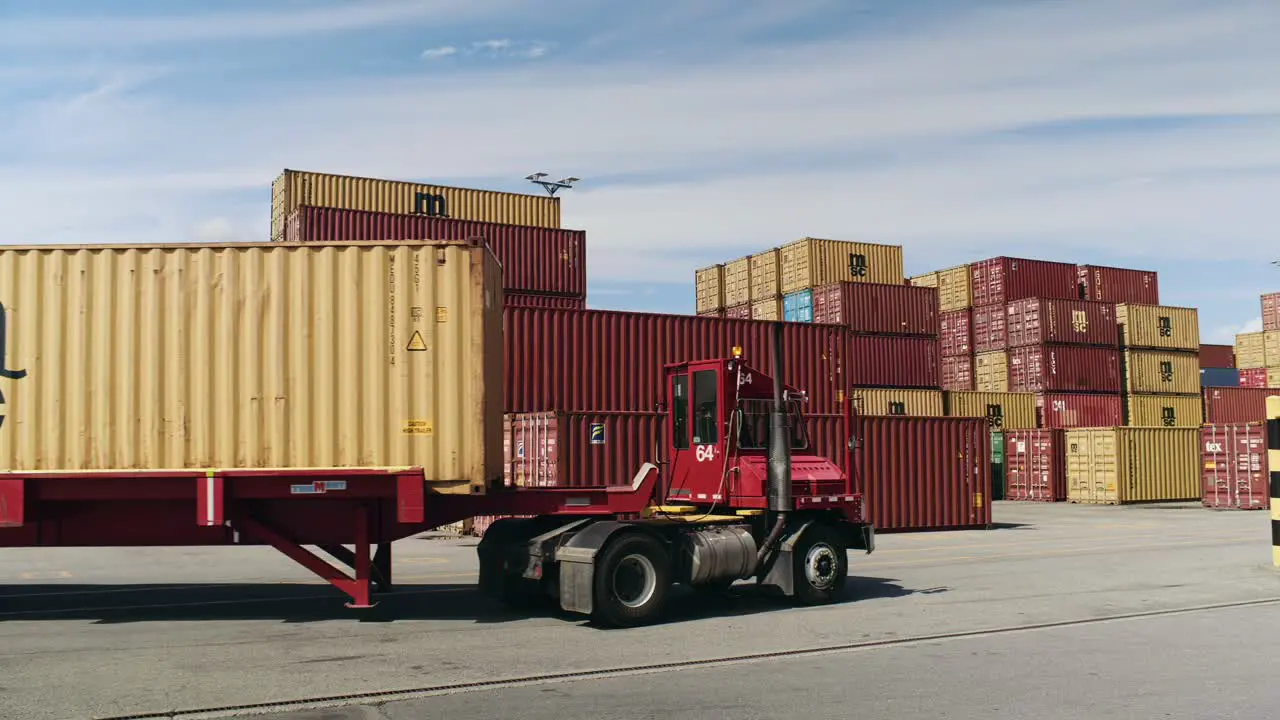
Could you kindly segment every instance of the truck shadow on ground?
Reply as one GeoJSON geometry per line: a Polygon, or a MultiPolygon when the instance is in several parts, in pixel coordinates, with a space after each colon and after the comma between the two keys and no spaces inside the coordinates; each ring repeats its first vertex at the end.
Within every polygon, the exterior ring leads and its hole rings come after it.
{"type": "MultiPolygon", "coordinates": [[[[535,602],[526,607],[511,608],[480,594],[475,584],[419,584],[398,586],[393,592],[377,595],[375,608],[347,609],[345,596],[323,585],[296,583],[259,583],[253,584],[109,585],[67,584],[35,584],[0,588],[0,622],[88,620],[101,624],[189,621],[276,621],[284,623],[332,622],[379,623],[422,620],[455,620],[486,624],[496,624],[538,618],[556,619],[590,627],[594,625],[585,617],[561,611],[552,599],[535,602]]],[[[664,624],[782,611],[796,606],[790,600],[755,584],[740,584],[720,593],[702,593],[679,585],[672,589],[664,624]]],[[[839,604],[925,593],[946,592],[948,588],[906,589],[892,579],[851,576],[839,604]]]]}

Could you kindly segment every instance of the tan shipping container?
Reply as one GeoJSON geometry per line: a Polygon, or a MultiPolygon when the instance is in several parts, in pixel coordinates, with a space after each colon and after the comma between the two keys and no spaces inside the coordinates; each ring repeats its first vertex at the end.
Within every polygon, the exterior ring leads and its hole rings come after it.
{"type": "Polygon", "coordinates": [[[781,296],[768,299],[760,300],[751,303],[751,319],[756,320],[775,321],[779,321],[783,320],[783,304],[781,296]]]}
{"type": "Polygon", "coordinates": [[[390,213],[441,215],[456,219],[550,228],[560,228],[561,214],[559,198],[537,195],[432,185],[419,183],[286,169],[272,184],[271,241],[283,240],[287,218],[298,207],[303,205],[390,213]]]}
{"type": "Polygon", "coordinates": [[[1033,429],[1037,427],[1035,397],[1033,393],[988,392],[964,391],[946,391],[944,399],[945,415],[955,417],[985,417],[991,419],[994,429],[1033,429]]]}
{"type": "Polygon", "coordinates": [[[779,248],[782,275],[781,290],[783,294],[839,282],[863,282],[904,285],[902,246],[811,238],[804,238],[779,248]]]}
{"type": "Polygon", "coordinates": [[[479,493],[502,480],[502,281],[500,265],[486,248],[461,242],[365,242],[357,243],[58,247],[0,248],[0,299],[6,311],[7,368],[26,374],[1,381],[7,419],[0,431],[0,468],[25,471],[378,467],[423,466],[427,480],[440,492],[479,493]]]}
{"type": "Polygon", "coordinates": [[[1126,347],[1199,351],[1200,339],[1198,320],[1198,310],[1194,308],[1131,304],[1119,304],[1116,308],[1116,322],[1122,326],[1122,344],[1126,347]]]}
{"type": "Polygon", "coordinates": [[[1115,428],[1091,428],[1068,430],[1066,434],[1066,449],[1068,500],[1077,503],[1110,504],[1141,502],[1198,500],[1201,496],[1199,462],[1199,428],[1135,427],[1115,428]]]}
{"type": "Polygon", "coordinates": [[[1266,344],[1265,339],[1266,333],[1262,332],[1236,334],[1234,349],[1237,368],[1242,369],[1265,368],[1267,364],[1265,349],[1266,344]]]}
{"type": "Polygon", "coordinates": [[[1125,387],[1128,392],[1135,393],[1182,394],[1197,394],[1201,391],[1199,358],[1198,353],[1155,350],[1126,350],[1124,354],[1125,370],[1125,387]]]}
{"type": "Polygon", "coordinates": [[[720,264],[695,270],[695,280],[696,314],[712,314],[725,308],[724,283],[724,266],[720,264]]]}
{"type": "Polygon", "coordinates": [[[939,303],[940,311],[948,311],[965,309],[972,306],[972,295],[970,270],[968,265],[963,265],[938,272],[939,303]]]}
{"type": "Polygon", "coordinates": [[[865,415],[892,415],[926,417],[938,417],[943,415],[943,397],[941,391],[932,390],[885,388],[853,388],[849,394],[849,399],[855,409],[865,415]]]}
{"type": "Polygon", "coordinates": [[[1266,331],[1262,333],[1263,337],[1264,355],[1265,367],[1270,368],[1280,367],[1280,331],[1266,331]]]}
{"type": "Polygon", "coordinates": [[[1004,351],[992,351],[975,354],[974,373],[976,391],[991,393],[1008,393],[1009,389],[1008,362],[1008,354],[1004,351]]]}
{"type": "Polygon", "coordinates": [[[781,296],[780,285],[780,252],[775,248],[762,253],[750,256],[750,276],[751,280],[750,297],[751,301],[765,300],[781,296]]]}
{"type": "Polygon", "coordinates": [[[1177,395],[1153,394],[1151,395],[1130,395],[1126,397],[1126,424],[1131,426],[1146,427],[1199,427],[1203,421],[1203,400],[1201,395],[1177,395]]]}
{"type": "Polygon", "coordinates": [[[724,264],[724,300],[726,307],[731,307],[750,303],[751,278],[749,257],[744,257],[724,264]]]}
{"type": "Polygon", "coordinates": [[[921,287],[930,287],[937,288],[939,273],[935,271],[911,277],[907,280],[912,286],[921,287]]]}

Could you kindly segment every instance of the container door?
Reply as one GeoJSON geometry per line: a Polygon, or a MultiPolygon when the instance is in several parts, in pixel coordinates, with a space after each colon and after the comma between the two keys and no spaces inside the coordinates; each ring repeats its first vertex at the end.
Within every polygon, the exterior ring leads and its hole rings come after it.
{"type": "Polygon", "coordinates": [[[1119,489],[1121,471],[1117,438],[1117,432],[1109,430],[1091,431],[1092,441],[1091,456],[1093,502],[1112,504],[1120,502],[1121,496],[1119,489]]]}
{"type": "Polygon", "coordinates": [[[1251,424],[1235,428],[1231,439],[1235,449],[1234,467],[1232,472],[1233,506],[1242,509],[1254,509],[1268,507],[1270,503],[1269,474],[1269,462],[1264,425],[1251,424]]]}
{"type": "Polygon", "coordinates": [[[1005,444],[1004,433],[998,430],[990,432],[992,480],[991,500],[1004,500],[1006,496],[1006,481],[1005,444]]]}

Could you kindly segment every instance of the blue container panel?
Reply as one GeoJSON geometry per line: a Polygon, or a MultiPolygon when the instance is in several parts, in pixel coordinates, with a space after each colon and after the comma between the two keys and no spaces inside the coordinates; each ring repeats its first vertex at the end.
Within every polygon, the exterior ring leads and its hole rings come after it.
{"type": "Polygon", "coordinates": [[[793,322],[813,322],[813,297],[811,288],[784,295],[783,301],[784,321],[793,322]]]}
{"type": "Polygon", "coordinates": [[[1201,387],[1239,387],[1240,380],[1238,369],[1230,368],[1201,368],[1201,387]]]}

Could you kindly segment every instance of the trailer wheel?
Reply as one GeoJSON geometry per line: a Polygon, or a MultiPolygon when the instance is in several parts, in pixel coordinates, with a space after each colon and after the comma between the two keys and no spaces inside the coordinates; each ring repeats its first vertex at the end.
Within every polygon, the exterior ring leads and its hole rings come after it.
{"type": "Polygon", "coordinates": [[[537,598],[537,583],[508,573],[506,569],[506,556],[509,544],[530,538],[536,533],[532,519],[522,518],[504,518],[494,522],[485,533],[477,549],[480,571],[479,583],[481,591],[506,605],[518,608],[525,606],[537,598]]]}
{"type": "Polygon", "coordinates": [[[594,615],[598,621],[608,625],[620,627],[636,626],[653,621],[661,612],[672,581],[671,562],[666,548],[656,539],[646,534],[629,532],[609,543],[599,557],[594,577],[594,615]]]}
{"type": "Polygon", "coordinates": [[[829,603],[842,592],[846,581],[848,568],[847,547],[842,535],[828,525],[814,524],[807,529],[793,550],[795,598],[805,605],[816,605],[829,603]]]}

